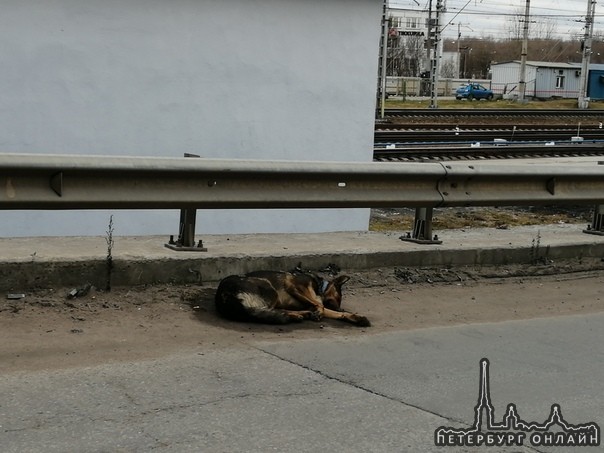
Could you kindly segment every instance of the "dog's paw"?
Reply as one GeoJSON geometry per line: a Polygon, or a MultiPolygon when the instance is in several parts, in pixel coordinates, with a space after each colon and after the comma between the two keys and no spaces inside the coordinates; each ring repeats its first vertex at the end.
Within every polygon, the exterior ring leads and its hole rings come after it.
{"type": "Polygon", "coordinates": [[[353,315],[352,319],[355,325],[359,327],[370,327],[371,325],[370,321],[364,316],[358,315],[354,314],[356,315],[353,315]]]}
{"type": "Polygon", "coordinates": [[[321,310],[318,310],[311,312],[310,317],[311,320],[315,321],[319,321],[321,320],[323,316],[323,312],[321,310]]]}
{"type": "Polygon", "coordinates": [[[305,316],[303,314],[295,313],[290,313],[289,312],[288,317],[289,322],[301,322],[305,320],[305,316]]]}

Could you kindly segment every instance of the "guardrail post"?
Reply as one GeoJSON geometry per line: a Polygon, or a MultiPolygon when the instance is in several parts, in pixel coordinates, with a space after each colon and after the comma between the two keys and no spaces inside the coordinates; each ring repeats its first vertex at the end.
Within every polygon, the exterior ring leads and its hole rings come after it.
{"type": "MultiPolygon", "coordinates": [[[[604,205],[595,205],[594,212],[591,224],[586,227],[588,228],[583,230],[584,233],[604,236],[604,205]]],[[[599,161],[597,165],[604,165],[604,161],[599,161]]]]}
{"type": "Polygon", "coordinates": [[[594,211],[592,223],[586,227],[588,228],[583,230],[584,233],[604,236],[604,205],[596,205],[594,211]]]}
{"type": "MultiPolygon", "coordinates": [[[[164,245],[171,250],[180,251],[196,251],[203,252],[207,251],[207,248],[203,247],[203,241],[200,239],[196,245],[195,241],[196,209],[181,209],[180,213],[179,232],[178,239],[174,242],[174,236],[171,234],[169,242],[164,245]]],[[[199,158],[199,155],[185,153],[183,157],[194,157],[199,158]]]]}
{"type": "Polygon", "coordinates": [[[413,231],[404,236],[399,237],[401,240],[411,242],[425,244],[442,244],[442,241],[438,239],[437,235],[432,236],[432,228],[433,208],[416,208],[416,210],[413,231]]]}

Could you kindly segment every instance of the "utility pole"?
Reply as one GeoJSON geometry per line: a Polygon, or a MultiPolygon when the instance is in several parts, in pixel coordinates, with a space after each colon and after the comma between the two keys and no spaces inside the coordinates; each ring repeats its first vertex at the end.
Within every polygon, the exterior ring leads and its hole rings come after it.
{"type": "Polygon", "coordinates": [[[588,109],[590,99],[587,92],[589,67],[592,50],[592,40],[596,0],[588,0],[587,12],[585,22],[585,32],[582,46],[583,50],[581,71],[580,78],[580,84],[578,102],[578,109],[588,109]]]}
{"type": "Polygon", "coordinates": [[[383,0],[382,24],[382,30],[380,40],[380,49],[378,67],[378,84],[376,92],[377,93],[376,108],[376,118],[384,119],[385,113],[386,82],[387,78],[387,57],[388,35],[388,0],[383,0]]]}
{"type": "Polygon", "coordinates": [[[457,26],[458,30],[457,35],[457,72],[458,78],[462,79],[461,64],[461,23],[458,23],[457,26]]]}
{"type": "Polygon", "coordinates": [[[434,20],[431,19],[431,10],[430,13],[430,19],[429,34],[432,49],[430,63],[430,98],[431,96],[430,108],[437,108],[437,95],[440,67],[440,37],[441,33],[440,26],[440,16],[443,11],[443,0],[437,0],[436,8],[436,12],[434,20]]]}
{"type": "MultiPolygon", "coordinates": [[[[467,25],[460,22],[455,23],[451,22],[447,25],[457,25],[457,77],[463,80],[465,72],[463,69],[461,62],[461,54],[462,48],[461,45],[461,38],[462,34],[461,31],[461,27],[463,26],[474,32],[472,28],[467,25]]],[[[441,29],[441,34],[442,32],[447,26],[446,26],[441,29]]],[[[462,50],[469,50],[467,46],[462,50]]],[[[464,62],[465,64],[465,57],[464,62]]]]}
{"type": "Polygon", "coordinates": [[[525,103],[526,83],[526,65],[528,50],[529,25],[530,17],[530,0],[526,0],[524,20],[523,29],[523,38],[521,54],[520,74],[519,87],[519,92],[518,101],[521,103],[525,103]]]}

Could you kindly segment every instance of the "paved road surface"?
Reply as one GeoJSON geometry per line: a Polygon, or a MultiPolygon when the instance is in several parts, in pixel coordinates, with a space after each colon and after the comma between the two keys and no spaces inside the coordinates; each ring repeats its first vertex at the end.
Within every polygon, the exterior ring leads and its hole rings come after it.
{"type": "MultiPolygon", "coordinates": [[[[197,353],[176,355],[154,361],[110,364],[90,368],[40,372],[23,372],[0,375],[0,452],[137,452],[160,451],[195,452],[318,452],[372,452],[485,451],[477,448],[435,448],[434,433],[439,426],[470,427],[479,392],[479,362],[484,356],[490,360],[490,394],[499,421],[509,403],[515,403],[523,420],[544,422],[553,403],[560,404],[564,418],[571,423],[595,422],[604,427],[604,314],[599,314],[405,331],[351,338],[253,343],[224,350],[200,349],[197,353]]],[[[489,451],[569,451],[562,449],[524,447],[490,449],[489,451]]],[[[576,451],[602,451],[600,447],[572,449],[576,451]]]]}

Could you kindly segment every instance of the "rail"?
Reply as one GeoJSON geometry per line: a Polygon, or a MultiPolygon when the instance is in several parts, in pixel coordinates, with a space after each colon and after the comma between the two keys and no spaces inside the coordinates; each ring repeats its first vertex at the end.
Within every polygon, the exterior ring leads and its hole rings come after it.
{"type": "Polygon", "coordinates": [[[489,160],[493,161],[507,159],[546,158],[604,156],[604,143],[600,142],[593,143],[586,141],[570,144],[560,144],[550,145],[545,142],[499,142],[494,141],[477,143],[471,142],[450,143],[444,142],[395,144],[396,146],[381,144],[375,145],[373,154],[375,162],[427,162],[471,160],[489,160]]]}
{"type": "Polygon", "coordinates": [[[457,162],[421,163],[258,161],[174,158],[14,154],[0,154],[0,210],[46,209],[61,210],[90,209],[152,209],[323,208],[388,207],[429,207],[580,204],[604,204],[604,166],[523,165],[457,162]]]}
{"type": "Polygon", "coordinates": [[[385,109],[385,113],[386,117],[400,116],[405,117],[420,117],[427,118],[454,117],[488,117],[492,116],[499,117],[529,117],[538,118],[547,117],[590,118],[604,118],[604,110],[600,109],[583,110],[581,109],[517,109],[495,108],[490,106],[482,108],[442,108],[438,109],[414,108],[389,108],[385,109]]]}

